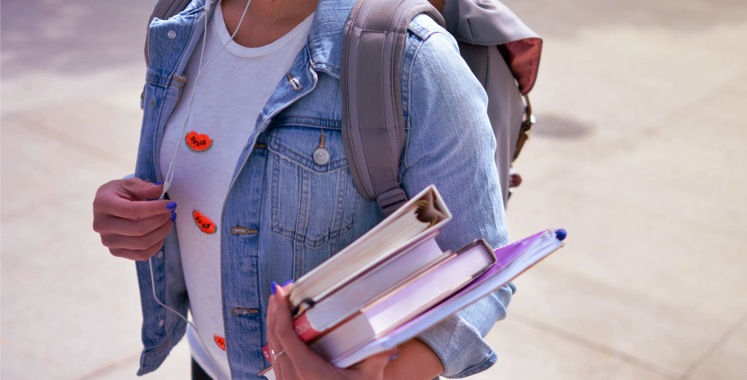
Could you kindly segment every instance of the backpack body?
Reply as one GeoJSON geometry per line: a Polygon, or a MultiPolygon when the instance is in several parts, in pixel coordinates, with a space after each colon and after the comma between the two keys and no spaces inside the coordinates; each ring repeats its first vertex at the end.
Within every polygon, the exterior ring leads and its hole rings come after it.
{"type": "Polygon", "coordinates": [[[401,54],[410,20],[417,14],[426,13],[448,30],[459,43],[461,55],[489,95],[488,114],[497,143],[496,160],[504,203],[508,200],[511,164],[518,155],[534,122],[527,95],[535,83],[543,41],[513,13],[497,1],[451,0],[444,3],[443,16],[425,0],[357,0],[345,28],[340,76],[343,99],[343,139],[353,178],[359,193],[370,199],[375,199],[386,216],[407,201],[399,179],[399,165],[405,128],[401,106],[401,54]]]}
{"type": "MultiPolygon", "coordinates": [[[[358,192],[366,198],[376,200],[386,216],[406,202],[405,193],[400,184],[399,165],[404,139],[404,125],[401,95],[401,60],[410,19],[424,12],[445,27],[458,41],[461,55],[488,94],[488,114],[497,144],[495,157],[505,205],[509,195],[511,165],[521,150],[534,121],[527,95],[536,81],[543,41],[513,13],[498,1],[459,0],[446,0],[443,11],[439,12],[426,0],[357,0],[345,28],[340,76],[343,99],[343,138],[351,172],[358,192]]],[[[191,0],[159,0],[150,18],[166,19],[185,9],[191,0]]]]}
{"type": "Polygon", "coordinates": [[[488,115],[496,141],[495,163],[497,167],[504,205],[506,206],[509,194],[512,164],[520,149],[518,145],[521,136],[525,136],[532,126],[524,123],[527,119],[531,122],[531,112],[527,112],[526,103],[529,99],[522,96],[507,64],[500,54],[497,46],[483,46],[460,42],[459,45],[461,54],[485,89],[488,96],[488,115]]]}

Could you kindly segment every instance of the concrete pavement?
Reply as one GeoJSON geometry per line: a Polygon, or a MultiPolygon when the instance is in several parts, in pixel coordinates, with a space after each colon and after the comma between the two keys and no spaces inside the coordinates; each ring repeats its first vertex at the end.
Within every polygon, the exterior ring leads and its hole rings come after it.
{"type": "MultiPolygon", "coordinates": [[[[531,97],[540,122],[517,164],[525,180],[509,202],[509,221],[513,238],[547,227],[560,225],[570,231],[566,248],[522,276],[507,319],[496,325],[489,338],[500,357],[497,365],[473,379],[747,379],[747,217],[747,129],[742,126],[747,120],[747,4],[738,0],[716,0],[603,2],[587,0],[556,2],[512,0],[505,2],[546,40],[538,84],[531,97]]],[[[91,229],[91,200],[98,185],[132,171],[140,119],[139,98],[143,75],[142,42],[153,0],[135,0],[118,4],[89,0],[4,0],[2,4],[1,143],[1,358],[0,377],[10,379],[133,379],[138,364],[140,315],[133,263],[110,257],[91,229]]],[[[188,348],[181,343],[160,371],[145,378],[160,379],[188,378],[188,348]]]]}

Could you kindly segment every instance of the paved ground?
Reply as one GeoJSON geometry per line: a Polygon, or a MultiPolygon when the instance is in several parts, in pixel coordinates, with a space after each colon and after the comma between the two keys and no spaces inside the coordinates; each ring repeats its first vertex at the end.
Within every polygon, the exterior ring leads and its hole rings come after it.
{"type": "MultiPolygon", "coordinates": [[[[514,238],[548,226],[564,226],[569,232],[567,248],[517,280],[519,290],[506,321],[499,323],[489,337],[501,357],[498,365],[475,379],[747,379],[747,192],[747,129],[742,126],[747,120],[747,3],[739,0],[563,1],[513,0],[507,3],[546,39],[539,82],[533,96],[540,123],[518,164],[526,180],[509,204],[510,229],[514,238]]],[[[154,0],[135,0],[115,3],[90,0],[2,0],[2,326],[2,379],[134,379],[139,349],[139,309],[132,263],[110,257],[91,230],[90,203],[97,186],[132,171],[139,127],[139,96],[143,73],[141,51],[145,22],[154,0]]],[[[187,378],[188,350],[181,344],[162,369],[148,379],[187,378]]]]}

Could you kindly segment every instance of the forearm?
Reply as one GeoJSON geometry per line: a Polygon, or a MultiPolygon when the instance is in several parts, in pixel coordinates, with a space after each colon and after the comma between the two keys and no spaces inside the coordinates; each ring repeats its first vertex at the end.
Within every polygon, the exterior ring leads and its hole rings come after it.
{"type": "Polygon", "coordinates": [[[444,369],[440,360],[436,354],[425,344],[417,339],[413,339],[399,346],[400,352],[399,356],[385,367],[384,379],[391,380],[407,380],[416,379],[430,380],[440,375],[444,369]]]}

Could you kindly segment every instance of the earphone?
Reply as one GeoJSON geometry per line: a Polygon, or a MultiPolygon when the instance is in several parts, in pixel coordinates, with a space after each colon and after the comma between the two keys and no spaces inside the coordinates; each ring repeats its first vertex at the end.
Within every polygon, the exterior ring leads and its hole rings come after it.
{"type": "MultiPolygon", "coordinates": [[[[214,2],[217,2],[220,7],[221,0],[206,0],[204,7],[205,18],[203,35],[203,39],[197,73],[193,85],[196,89],[201,73],[211,64],[220,53],[224,51],[230,42],[233,41],[241,26],[247,13],[251,0],[248,0],[246,5],[239,20],[235,30],[230,37],[214,55],[203,65],[208,26],[209,13],[214,2]]],[[[203,348],[208,353],[211,363],[212,371],[220,380],[220,374],[217,363],[210,350],[203,340],[201,335],[196,327],[188,318],[172,308],[168,306],[158,298],[155,289],[155,283],[153,267],[153,257],[151,256],[148,260],[151,280],[152,294],[156,302],[167,310],[173,313],[182,319],[194,329],[203,348]]],[[[176,161],[182,142],[181,138],[177,144],[168,167],[168,170],[163,182],[163,190],[159,199],[164,199],[171,185],[174,176],[176,165],[176,161]]],[[[179,136],[183,136],[186,132],[191,113],[196,91],[193,90],[190,96],[187,111],[186,117],[179,136]]]]}
{"type": "MultiPolygon", "coordinates": [[[[233,41],[243,22],[247,13],[251,0],[248,0],[246,5],[239,20],[235,30],[230,37],[203,67],[205,47],[207,36],[208,18],[207,14],[210,10],[212,2],[216,0],[207,0],[206,4],[204,7],[206,15],[205,20],[205,25],[203,33],[203,42],[201,48],[198,70],[193,86],[196,87],[199,82],[200,77],[202,73],[215,59],[220,53],[224,51],[230,42],[233,41]]],[[[164,199],[165,195],[170,187],[175,173],[176,161],[181,145],[181,139],[175,149],[168,167],[167,173],[164,179],[163,190],[160,199],[164,199]]],[[[179,135],[184,136],[188,126],[196,91],[192,91],[189,101],[185,120],[181,131],[179,135]]],[[[217,0],[219,7],[222,0],[217,0]]]]}

